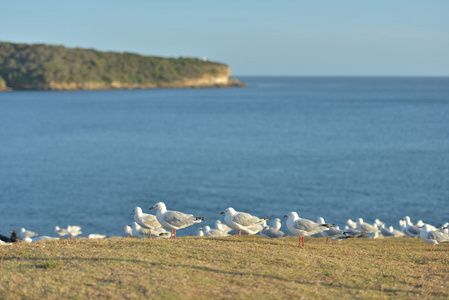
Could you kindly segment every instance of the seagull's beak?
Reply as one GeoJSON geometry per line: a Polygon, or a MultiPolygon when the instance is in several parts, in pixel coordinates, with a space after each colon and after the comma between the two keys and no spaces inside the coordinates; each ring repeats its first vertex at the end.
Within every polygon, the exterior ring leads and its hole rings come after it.
{"type": "Polygon", "coordinates": [[[288,215],[284,215],[284,217],[288,217],[288,215]]]}
{"type": "Polygon", "coordinates": [[[220,212],[220,214],[225,214],[225,212],[220,212]]]}
{"type": "Polygon", "coordinates": [[[155,209],[155,207],[150,207],[149,210],[155,209]]]}

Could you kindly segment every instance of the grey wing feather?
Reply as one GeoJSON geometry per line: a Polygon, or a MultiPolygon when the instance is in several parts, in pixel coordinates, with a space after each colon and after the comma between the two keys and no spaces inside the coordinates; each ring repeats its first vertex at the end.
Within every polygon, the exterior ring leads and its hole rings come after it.
{"type": "Polygon", "coordinates": [[[318,227],[320,225],[315,222],[305,219],[301,219],[296,222],[295,221],[294,227],[300,230],[310,231],[318,227]]]}
{"type": "Polygon", "coordinates": [[[185,214],[180,212],[174,211],[168,211],[165,215],[165,220],[166,222],[171,224],[174,226],[178,227],[190,225],[194,223],[194,216],[190,214],[185,214]]]}
{"type": "Polygon", "coordinates": [[[161,225],[157,220],[156,216],[150,214],[146,214],[144,218],[142,220],[143,224],[144,224],[152,228],[156,228],[161,227],[161,225]]]}
{"type": "Polygon", "coordinates": [[[259,223],[263,222],[263,220],[257,217],[251,215],[247,213],[238,213],[237,215],[233,217],[233,221],[243,226],[248,226],[259,223]]]}
{"type": "Polygon", "coordinates": [[[428,234],[429,239],[431,239],[435,240],[440,243],[445,242],[449,242],[449,236],[445,235],[441,232],[435,231],[433,231],[428,234]]]}
{"type": "Polygon", "coordinates": [[[267,237],[272,238],[284,237],[285,236],[284,232],[277,230],[273,228],[269,228],[261,232],[261,234],[267,237]]]}
{"type": "Polygon", "coordinates": [[[407,227],[407,230],[411,233],[416,235],[420,233],[420,230],[414,226],[411,226],[407,227]]]}

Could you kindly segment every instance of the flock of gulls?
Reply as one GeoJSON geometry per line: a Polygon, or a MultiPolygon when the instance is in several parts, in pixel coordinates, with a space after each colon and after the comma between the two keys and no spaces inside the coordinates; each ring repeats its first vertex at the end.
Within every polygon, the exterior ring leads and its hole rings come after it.
{"type": "MultiPolygon", "coordinates": [[[[385,224],[376,218],[374,224],[365,223],[361,217],[355,221],[348,219],[343,230],[333,224],[326,223],[322,217],[315,221],[302,218],[295,212],[291,212],[286,215],[286,226],[291,233],[299,237],[299,248],[304,247],[304,237],[326,237],[326,243],[331,242],[332,244],[347,238],[396,238],[401,237],[420,238],[431,245],[431,251],[434,250],[435,245],[449,241],[449,221],[438,228],[429,224],[425,224],[421,220],[414,224],[408,216],[399,221],[400,229],[394,229],[392,225],[387,228],[385,224]]],[[[165,238],[176,239],[176,231],[201,222],[205,219],[181,212],[168,210],[163,202],[159,202],[148,209],[157,211],[155,215],[144,213],[140,207],[134,207],[134,223],[123,228],[127,236],[137,238],[165,238]]],[[[220,213],[224,215],[224,224],[220,220],[216,220],[214,229],[207,226],[199,228],[197,235],[202,236],[225,237],[230,236],[231,231],[237,230],[239,238],[243,232],[249,236],[259,234],[265,238],[283,238],[287,236],[281,229],[282,224],[279,218],[272,219],[272,225],[267,225],[267,221],[272,218],[260,218],[245,212],[239,212],[230,207],[220,213]]],[[[80,226],[69,226],[65,229],[56,226],[55,231],[59,237],[39,236],[35,233],[24,228],[19,231],[20,238],[13,230],[10,238],[0,235],[0,245],[11,245],[11,243],[20,241],[29,242],[58,240],[67,235],[72,239],[82,233],[80,226]]],[[[105,235],[91,234],[87,238],[105,238],[105,235]]]]}

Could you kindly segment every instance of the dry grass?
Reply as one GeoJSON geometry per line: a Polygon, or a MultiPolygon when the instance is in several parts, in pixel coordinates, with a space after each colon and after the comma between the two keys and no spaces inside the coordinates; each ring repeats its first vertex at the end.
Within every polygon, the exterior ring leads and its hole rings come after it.
{"type": "Polygon", "coordinates": [[[24,243],[0,247],[0,299],[110,298],[114,299],[173,298],[189,299],[228,298],[236,299],[301,298],[432,298],[449,298],[449,244],[437,245],[435,252],[429,252],[430,246],[418,239],[394,239],[376,240],[354,239],[344,241],[335,246],[326,245],[323,238],[306,238],[306,247],[302,249],[295,248],[298,239],[291,237],[280,240],[269,240],[256,236],[249,239],[245,237],[215,238],[186,237],[175,240],[144,240],[125,238],[118,238],[102,240],[67,240],[56,242],[24,243]]]}

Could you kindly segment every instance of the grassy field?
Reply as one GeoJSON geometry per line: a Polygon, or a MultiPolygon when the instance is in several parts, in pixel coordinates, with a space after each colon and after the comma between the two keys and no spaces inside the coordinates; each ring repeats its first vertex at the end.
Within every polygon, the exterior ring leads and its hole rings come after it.
{"type": "Polygon", "coordinates": [[[0,247],[0,299],[42,299],[70,298],[81,299],[87,298],[138,299],[148,298],[181,299],[200,299],[223,298],[227,299],[318,298],[449,298],[449,244],[437,245],[435,252],[429,252],[430,246],[419,239],[348,239],[334,246],[326,245],[323,238],[306,238],[306,248],[296,249],[297,238],[289,237],[285,239],[269,240],[259,236],[238,238],[234,236],[227,238],[182,237],[175,240],[116,238],[101,240],[78,239],[73,241],[65,240],[54,242],[22,243],[0,247]]]}

